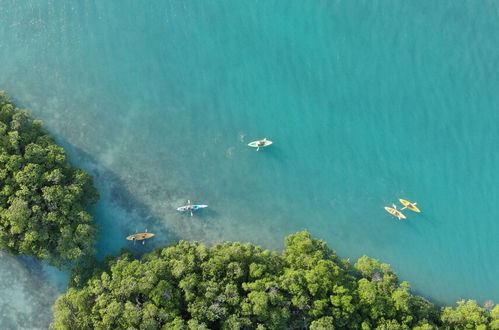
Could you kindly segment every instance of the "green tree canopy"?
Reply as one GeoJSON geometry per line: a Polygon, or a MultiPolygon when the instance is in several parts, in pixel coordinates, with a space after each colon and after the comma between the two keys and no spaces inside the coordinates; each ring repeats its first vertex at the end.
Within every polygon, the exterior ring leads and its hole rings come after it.
{"type": "Polygon", "coordinates": [[[441,317],[446,329],[476,329],[480,330],[495,329],[499,329],[499,325],[497,322],[499,315],[495,315],[494,312],[499,312],[499,305],[492,310],[492,313],[486,309],[477,305],[476,301],[472,300],[465,301],[465,299],[457,302],[457,308],[445,307],[443,310],[441,317]]]}
{"type": "Polygon", "coordinates": [[[64,151],[43,128],[40,121],[32,119],[26,111],[15,107],[2,91],[0,94],[0,250],[4,250],[12,254],[32,255],[39,259],[49,258],[53,264],[60,265],[76,259],[93,251],[96,227],[90,215],[84,210],[96,202],[98,195],[92,184],[92,178],[83,171],[70,165],[64,151]]]}
{"type": "Polygon", "coordinates": [[[169,247],[158,249],[136,261],[128,252],[107,260],[98,272],[94,272],[86,284],[81,282],[58,299],[54,308],[55,320],[52,326],[58,329],[159,329],[421,329],[467,329],[471,328],[496,329],[499,316],[499,307],[481,308],[474,301],[460,302],[456,308],[446,308],[441,311],[422,297],[413,295],[407,282],[400,283],[388,265],[364,256],[353,265],[341,259],[321,241],[311,238],[308,232],[300,232],[286,238],[284,251],[281,255],[250,244],[228,242],[208,247],[199,243],[182,241],[169,247]]]}

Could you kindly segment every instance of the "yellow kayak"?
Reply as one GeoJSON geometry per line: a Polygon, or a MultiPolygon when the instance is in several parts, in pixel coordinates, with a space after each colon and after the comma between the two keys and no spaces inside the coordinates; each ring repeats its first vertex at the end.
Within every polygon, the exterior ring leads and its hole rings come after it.
{"type": "Polygon", "coordinates": [[[149,239],[155,236],[155,234],[153,233],[139,233],[131,235],[125,238],[128,240],[144,240],[149,239]]]}
{"type": "Polygon", "coordinates": [[[403,210],[404,209],[407,208],[415,212],[419,213],[421,212],[419,208],[415,205],[418,203],[413,203],[409,201],[403,199],[399,199],[399,200],[404,206],[403,210]]]}
{"type": "Polygon", "coordinates": [[[396,217],[400,220],[406,219],[406,216],[401,212],[393,208],[389,207],[384,207],[387,212],[396,217]]]}

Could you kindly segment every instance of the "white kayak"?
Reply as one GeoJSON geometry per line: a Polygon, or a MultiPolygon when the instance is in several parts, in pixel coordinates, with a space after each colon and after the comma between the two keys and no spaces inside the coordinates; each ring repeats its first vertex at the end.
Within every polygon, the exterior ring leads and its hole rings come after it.
{"type": "Polygon", "coordinates": [[[264,138],[264,139],[253,141],[248,144],[248,146],[256,148],[258,152],[259,148],[266,147],[272,145],[273,142],[269,140],[266,139],[268,138],[264,138]]]}
{"type": "Polygon", "coordinates": [[[192,217],[194,212],[208,207],[208,205],[200,204],[191,204],[191,202],[192,201],[188,200],[188,204],[177,208],[177,211],[182,212],[189,212],[192,217]]]}
{"type": "Polygon", "coordinates": [[[193,205],[188,205],[182,206],[177,208],[177,211],[182,212],[192,211],[196,211],[201,209],[209,207],[207,206],[209,205],[195,204],[191,204],[193,205]]]}

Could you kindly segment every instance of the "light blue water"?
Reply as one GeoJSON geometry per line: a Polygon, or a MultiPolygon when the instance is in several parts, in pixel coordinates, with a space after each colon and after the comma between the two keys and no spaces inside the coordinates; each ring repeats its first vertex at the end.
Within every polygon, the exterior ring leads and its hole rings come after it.
{"type": "MultiPolygon", "coordinates": [[[[449,1],[213,1],[75,1],[57,2],[0,0],[0,85],[20,103],[30,109],[67,148],[74,163],[93,173],[102,198],[94,213],[101,226],[99,255],[115,252],[128,243],[122,237],[145,228],[158,234],[148,247],[130,246],[141,251],[179,239],[213,242],[224,240],[251,241],[273,249],[281,249],[284,235],[308,228],[314,236],[325,240],[344,257],[356,258],[364,253],[390,263],[402,279],[410,281],[417,292],[437,302],[451,304],[459,298],[499,301],[499,219],[497,174],[499,138],[499,47],[499,7],[497,2],[449,1]],[[383,206],[396,202],[399,197],[417,201],[424,212],[420,215],[407,212],[408,220],[400,223],[383,211],[383,206]],[[194,217],[177,215],[174,208],[189,200],[210,204],[210,209],[194,217]],[[263,136],[276,142],[272,147],[256,153],[245,144],[263,136]]],[[[0,316],[0,323],[43,327],[48,323],[26,320],[35,307],[50,315],[49,307],[62,287],[64,275],[29,263],[22,272],[9,272],[18,259],[0,258],[2,281],[14,284],[0,287],[0,310],[10,305],[11,313],[0,316]]]]}

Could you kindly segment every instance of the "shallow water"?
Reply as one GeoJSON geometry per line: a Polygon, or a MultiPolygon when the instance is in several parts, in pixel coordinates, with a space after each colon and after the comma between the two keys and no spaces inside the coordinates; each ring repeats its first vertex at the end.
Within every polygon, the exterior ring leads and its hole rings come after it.
{"type": "MultiPolygon", "coordinates": [[[[499,118],[499,48],[499,8],[496,2],[485,1],[479,6],[470,1],[409,2],[345,1],[219,1],[210,3],[191,1],[106,2],[82,1],[53,2],[0,0],[0,89],[8,90],[18,103],[30,109],[66,147],[73,162],[94,174],[102,198],[93,213],[102,227],[98,247],[101,256],[128,246],[141,251],[180,239],[197,240],[209,243],[224,240],[251,241],[273,249],[281,249],[283,236],[305,228],[326,241],[343,256],[355,259],[364,253],[390,263],[402,279],[410,281],[415,291],[437,302],[450,304],[460,298],[499,301],[499,267],[495,261],[499,253],[499,210],[495,206],[499,193],[495,180],[498,160],[499,131],[495,126],[499,118]],[[382,209],[402,198],[418,201],[423,214],[406,213],[408,221],[397,222],[382,209]],[[176,214],[175,208],[188,199],[211,206],[193,217],[176,214]],[[158,235],[145,246],[129,244],[123,237],[147,229],[158,235]],[[266,136],[275,142],[272,147],[256,152],[245,144],[266,136]]],[[[14,285],[0,288],[0,295],[9,294],[20,304],[0,300],[0,309],[8,305],[12,312],[0,321],[39,326],[28,319],[32,312],[28,300],[48,317],[50,304],[63,289],[64,274],[28,264],[21,276],[6,271],[17,259],[9,258],[8,264],[0,263],[2,278],[14,285]],[[42,295],[30,285],[45,288],[51,293],[42,295]],[[23,284],[29,276],[36,278],[29,286],[23,284]]]]}

